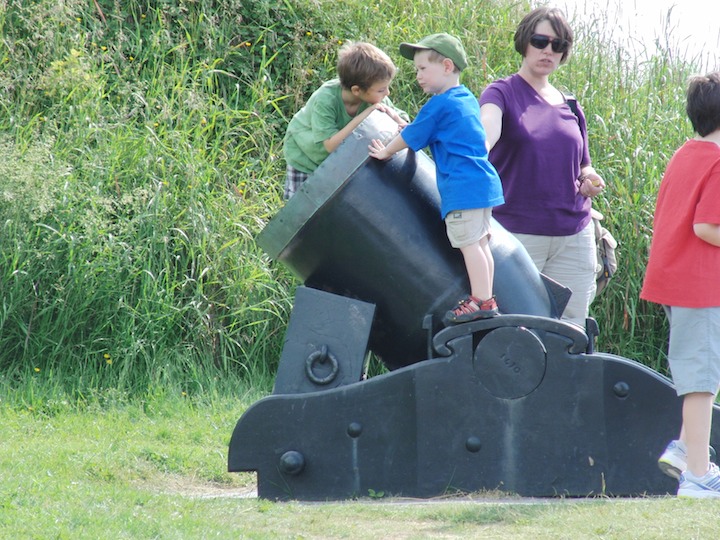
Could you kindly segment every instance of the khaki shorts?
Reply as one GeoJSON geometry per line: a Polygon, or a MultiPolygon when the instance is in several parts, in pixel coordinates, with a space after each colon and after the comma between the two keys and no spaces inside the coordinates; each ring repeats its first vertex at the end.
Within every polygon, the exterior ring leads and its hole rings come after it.
{"type": "Polygon", "coordinates": [[[717,395],[720,385],[720,307],[700,308],[665,307],[670,325],[670,332],[668,358],[671,373],[678,397],[689,393],[704,392],[717,395]]]}
{"type": "Polygon", "coordinates": [[[445,218],[447,234],[451,244],[454,248],[461,248],[478,242],[484,237],[490,235],[490,220],[492,213],[492,208],[481,208],[477,209],[450,211],[445,218]]]}

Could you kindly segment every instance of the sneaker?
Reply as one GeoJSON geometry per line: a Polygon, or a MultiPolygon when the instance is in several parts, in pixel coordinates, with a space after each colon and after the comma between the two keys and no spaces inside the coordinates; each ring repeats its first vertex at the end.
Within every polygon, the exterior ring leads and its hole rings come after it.
{"type": "MultiPolygon", "coordinates": [[[[687,468],[687,457],[685,444],[679,440],[673,440],[668,445],[663,453],[658,460],[658,466],[662,472],[676,480],[679,480],[681,475],[687,468]]],[[[715,450],[711,445],[709,448],[709,458],[711,462],[715,461],[715,450]]]]}
{"type": "Polygon", "coordinates": [[[445,321],[452,324],[467,322],[479,319],[492,318],[498,314],[498,309],[495,297],[482,301],[470,294],[468,297],[460,301],[457,307],[447,312],[445,316],[445,321]]]}
{"type": "Polygon", "coordinates": [[[678,497],[699,498],[720,498],[720,471],[715,463],[711,463],[707,473],[701,477],[695,477],[689,470],[682,473],[680,477],[680,482],[677,494],[678,497]]]}
{"type": "Polygon", "coordinates": [[[683,442],[678,440],[673,440],[668,445],[663,453],[658,460],[658,466],[662,472],[678,481],[687,468],[687,458],[685,446],[683,442]]]}

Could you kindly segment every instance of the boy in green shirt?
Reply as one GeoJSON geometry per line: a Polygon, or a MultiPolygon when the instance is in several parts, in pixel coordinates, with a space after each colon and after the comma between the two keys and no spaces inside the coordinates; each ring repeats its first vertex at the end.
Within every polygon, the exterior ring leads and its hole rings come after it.
{"type": "Polygon", "coordinates": [[[338,78],[326,82],[312,94],[305,106],[294,115],[288,127],[284,141],[284,154],[287,165],[287,174],[283,199],[289,199],[307,178],[372,111],[377,110],[385,112],[402,127],[407,124],[408,114],[395,108],[389,98],[389,87],[397,71],[392,61],[383,51],[368,43],[347,43],[339,52],[337,67],[338,78]]]}

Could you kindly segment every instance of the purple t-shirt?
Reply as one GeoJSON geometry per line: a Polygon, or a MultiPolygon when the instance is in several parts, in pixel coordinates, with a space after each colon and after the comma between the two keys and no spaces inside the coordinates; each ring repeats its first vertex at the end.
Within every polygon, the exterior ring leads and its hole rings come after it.
{"type": "Polygon", "coordinates": [[[480,104],[496,104],[503,112],[501,137],[490,152],[489,157],[499,174],[503,185],[505,204],[494,207],[493,216],[510,232],[553,236],[575,235],[589,223],[591,201],[579,193],[578,179],[582,166],[590,164],[585,116],[579,106],[577,117],[566,103],[555,106],[548,103],[520,76],[516,74],[494,82],[485,89],[480,98],[480,104]]]}

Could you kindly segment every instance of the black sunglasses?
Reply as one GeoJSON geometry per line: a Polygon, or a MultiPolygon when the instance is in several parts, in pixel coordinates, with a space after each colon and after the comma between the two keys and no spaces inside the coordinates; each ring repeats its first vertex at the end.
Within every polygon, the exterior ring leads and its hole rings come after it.
{"type": "Polygon", "coordinates": [[[534,47],[541,50],[545,49],[551,43],[553,52],[558,53],[564,53],[568,51],[570,44],[567,40],[559,38],[552,38],[548,36],[539,34],[536,34],[531,36],[529,43],[534,47]]]}

